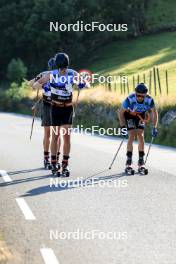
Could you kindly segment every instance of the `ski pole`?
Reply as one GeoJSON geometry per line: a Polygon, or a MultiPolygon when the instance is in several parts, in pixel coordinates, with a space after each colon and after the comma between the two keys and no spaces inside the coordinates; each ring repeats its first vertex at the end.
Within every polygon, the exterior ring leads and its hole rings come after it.
{"type": "Polygon", "coordinates": [[[39,99],[37,102],[33,107],[34,111],[33,109],[33,117],[31,127],[30,140],[32,139],[33,130],[35,118],[37,112],[37,108],[40,101],[39,99]]]}
{"type": "Polygon", "coordinates": [[[78,93],[77,98],[75,103],[75,107],[73,117],[77,116],[76,115],[78,104],[80,93],[80,89],[78,89],[78,93]]]}
{"type": "Polygon", "coordinates": [[[123,137],[123,139],[120,144],[116,153],[115,154],[115,155],[112,161],[110,167],[109,165],[109,170],[111,170],[113,164],[120,150],[125,139],[123,137]]]}
{"type": "Polygon", "coordinates": [[[32,139],[33,130],[35,118],[37,110],[37,106],[40,101],[39,96],[39,89],[38,87],[37,92],[36,99],[37,101],[33,107],[34,111],[33,113],[33,117],[31,127],[30,140],[32,139]]]}
{"type": "Polygon", "coordinates": [[[145,161],[145,165],[146,164],[150,151],[151,147],[153,143],[154,137],[152,137],[148,150],[145,161]]]}
{"type": "Polygon", "coordinates": [[[80,93],[80,89],[78,89],[78,91],[77,98],[75,103],[75,107],[73,107],[73,116],[72,116],[72,112],[69,118],[69,123],[71,118],[72,117],[73,117],[73,119],[72,124],[74,120],[76,115],[78,104],[80,93]]]}

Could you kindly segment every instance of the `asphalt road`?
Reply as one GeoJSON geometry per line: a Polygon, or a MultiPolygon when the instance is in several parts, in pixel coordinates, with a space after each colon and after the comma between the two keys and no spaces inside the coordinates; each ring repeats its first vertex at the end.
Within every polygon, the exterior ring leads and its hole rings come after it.
{"type": "MultiPolygon", "coordinates": [[[[0,120],[0,204],[0,231],[3,235],[8,246],[15,258],[9,263],[18,264],[83,264],[176,264],[176,165],[176,150],[157,146],[153,146],[148,162],[149,175],[143,176],[139,175],[129,176],[124,175],[125,152],[126,142],[124,145],[111,171],[107,169],[120,142],[116,139],[89,136],[77,134],[72,135],[72,147],[70,164],[71,176],[68,180],[53,178],[50,173],[42,168],[42,140],[43,132],[40,126],[40,120],[36,121],[32,141],[29,141],[31,118],[17,115],[0,113],[0,120]]],[[[137,149],[135,145],[135,158],[137,162],[137,149]]]]}

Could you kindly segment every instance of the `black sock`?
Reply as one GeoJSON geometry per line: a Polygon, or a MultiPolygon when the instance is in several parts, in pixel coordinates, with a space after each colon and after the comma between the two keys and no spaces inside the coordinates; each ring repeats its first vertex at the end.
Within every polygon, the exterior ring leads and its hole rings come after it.
{"type": "Polygon", "coordinates": [[[62,166],[67,166],[68,165],[68,161],[70,157],[67,155],[63,155],[62,166]]]}
{"type": "Polygon", "coordinates": [[[143,159],[144,155],[145,155],[144,151],[139,151],[139,159],[143,159]]]}
{"type": "Polygon", "coordinates": [[[49,152],[45,151],[44,152],[44,159],[49,159],[49,152]]]}
{"type": "Polygon", "coordinates": [[[64,161],[68,161],[69,158],[71,158],[67,155],[63,155],[63,159],[64,161]]]}
{"type": "Polygon", "coordinates": [[[139,159],[138,164],[142,166],[143,164],[144,166],[144,155],[145,155],[144,151],[139,151],[139,159]]]}
{"type": "Polygon", "coordinates": [[[128,151],[126,155],[128,159],[132,159],[132,154],[134,154],[130,151],[128,151]]]}
{"type": "Polygon", "coordinates": [[[56,155],[51,155],[51,162],[52,164],[56,164],[57,159],[56,161],[56,155]]]}

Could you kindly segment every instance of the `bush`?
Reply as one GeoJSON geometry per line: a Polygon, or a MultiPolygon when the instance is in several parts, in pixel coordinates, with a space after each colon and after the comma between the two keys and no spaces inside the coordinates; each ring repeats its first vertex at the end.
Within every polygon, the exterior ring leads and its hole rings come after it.
{"type": "Polygon", "coordinates": [[[22,82],[21,86],[19,86],[16,82],[12,82],[14,83],[11,83],[10,87],[6,92],[6,97],[10,100],[20,101],[22,99],[29,96],[30,91],[28,87],[27,82],[22,82]]]}
{"type": "Polygon", "coordinates": [[[26,76],[27,72],[27,68],[24,64],[22,60],[19,58],[15,59],[13,58],[8,65],[7,70],[7,77],[9,81],[16,82],[19,84],[20,84],[20,83],[26,76]]]}

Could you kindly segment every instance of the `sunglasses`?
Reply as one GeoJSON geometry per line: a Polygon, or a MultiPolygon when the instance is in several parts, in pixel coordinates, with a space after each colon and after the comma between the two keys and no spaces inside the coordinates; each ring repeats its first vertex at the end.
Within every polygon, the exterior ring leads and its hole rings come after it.
{"type": "Polygon", "coordinates": [[[143,100],[146,96],[147,95],[137,94],[136,95],[137,98],[142,98],[143,100]]]}

